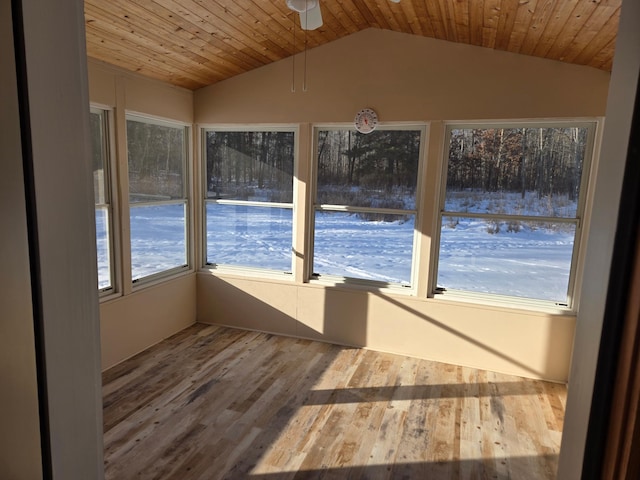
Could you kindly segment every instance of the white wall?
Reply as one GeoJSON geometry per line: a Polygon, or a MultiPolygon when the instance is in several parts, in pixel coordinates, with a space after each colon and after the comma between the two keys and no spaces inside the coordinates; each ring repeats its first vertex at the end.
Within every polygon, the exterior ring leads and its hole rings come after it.
{"type": "MultiPolygon", "coordinates": [[[[3,478],[49,478],[49,461],[40,472],[40,454],[35,448],[33,408],[36,400],[46,407],[47,415],[41,419],[47,448],[41,455],[50,450],[50,472],[53,479],[102,479],[102,424],[98,310],[96,286],[95,237],[91,170],[89,163],[88,100],[83,5],[80,0],[52,3],[24,0],[11,3],[12,8],[22,8],[22,14],[16,17],[24,27],[24,51],[18,55],[26,64],[26,76],[20,86],[28,101],[21,113],[24,127],[18,133],[14,122],[7,123],[12,141],[2,145],[3,169],[2,196],[3,221],[3,245],[7,241],[12,250],[1,254],[11,268],[2,274],[3,307],[6,293],[15,295],[8,302],[9,336],[2,335],[2,342],[17,342],[2,350],[2,356],[11,355],[9,362],[15,373],[23,371],[26,376],[18,383],[11,385],[11,376],[3,377],[2,397],[8,397],[9,414],[14,413],[17,417],[2,423],[2,455],[11,454],[9,469],[1,471],[3,478]],[[33,342],[30,325],[32,315],[42,344],[36,340],[35,349],[40,352],[46,377],[42,377],[42,395],[34,398],[33,385],[33,342]],[[20,154],[24,155],[26,184],[35,186],[35,196],[20,200],[20,154]],[[33,244],[28,260],[37,265],[28,287],[29,273],[26,269],[25,203],[30,227],[29,237],[33,244]],[[19,137],[30,149],[17,152],[14,143],[19,137]],[[19,396],[24,403],[17,411],[14,403],[19,396]],[[24,432],[15,432],[17,422],[24,424],[24,432]],[[4,185],[9,180],[16,181],[14,185],[4,185]],[[14,442],[5,451],[6,442],[14,442]],[[31,295],[35,300],[31,310],[31,295]]],[[[9,19],[7,2],[2,2],[2,22],[9,19]]],[[[7,103],[8,115],[16,115],[14,98],[7,103]]],[[[9,97],[15,97],[15,88],[5,82],[9,97]]]]}
{"type": "MultiPolygon", "coordinates": [[[[313,122],[352,122],[356,111],[365,106],[376,108],[381,122],[428,122],[429,134],[421,211],[416,223],[421,230],[418,254],[421,273],[415,297],[304,283],[299,268],[293,282],[251,279],[222,273],[199,273],[198,278],[198,320],[366,347],[503,372],[559,381],[567,381],[575,322],[574,314],[466,304],[427,298],[429,258],[436,229],[434,224],[445,120],[599,117],[604,115],[610,74],[596,69],[371,28],[308,52],[308,91],[301,91],[302,71],[296,71],[296,93],[291,93],[292,59],[284,60],[202,89],[195,92],[195,119],[198,124],[298,123],[301,138],[296,179],[302,192],[308,191],[313,157],[309,140],[313,122]]],[[[298,195],[297,225],[305,225],[308,198],[305,193],[298,195]]],[[[294,241],[299,266],[308,254],[301,229],[294,241]]],[[[296,63],[299,68],[304,64],[300,54],[296,63]]]]}
{"type": "Polygon", "coordinates": [[[587,432],[609,277],[621,190],[634,105],[640,70],[640,3],[634,0],[624,0],[608,99],[606,123],[601,152],[602,161],[596,177],[595,198],[591,229],[589,233],[584,282],[573,354],[558,478],[570,480],[581,478],[583,456],[587,432]]]}
{"type": "Polygon", "coordinates": [[[3,230],[0,238],[0,305],[2,316],[0,322],[0,423],[0,472],[3,477],[19,480],[42,478],[35,349],[29,264],[28,239],[17,90],[10,2],[4,0],[0,5],[0,56],[3,60],[0,64],[0,110],[0,154],[2,173],[0,177],[0,224],[3,230]]]}

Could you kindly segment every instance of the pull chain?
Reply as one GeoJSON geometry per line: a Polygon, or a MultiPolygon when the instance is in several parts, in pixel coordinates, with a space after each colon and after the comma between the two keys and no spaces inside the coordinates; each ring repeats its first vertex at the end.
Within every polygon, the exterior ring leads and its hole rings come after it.
{"type": "Polygon", "coordinates": [[[292,66],[292,75],[291,92],[295,94],[295,67],[296,47],[296,43],[295,22],[295,15],[294,13],[293,26],[293,45],[292,66]]]}
{"type": "MultiPolygon", "coordinates": [[[[303,81],[303,89],[302,87],[303,92],[307,92],[307,29],[305,29],[304,34],[304,58],[303,81]]],[[[307,7],[305,11],[305,23],[308,29],[308,2],[305,2],[305,6],[307,7]]]]}

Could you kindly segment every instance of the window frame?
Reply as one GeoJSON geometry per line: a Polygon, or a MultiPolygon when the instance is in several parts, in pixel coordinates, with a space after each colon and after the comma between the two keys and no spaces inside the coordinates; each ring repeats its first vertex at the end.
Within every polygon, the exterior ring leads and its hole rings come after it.
{"type": "Polygon", "coordinates": [[[420,241],[422,226],[422,212],[425,195],[423,191],[425,184],[424,173],[427,166],[426,154],[430,137],[428,123],[414,122],[386,122],[377,124],[376,131],[420,131],[420,143],[418,153],[418,166],[416,174],[415,209],[404,209],[361,207],[345,205],[317,204],[319,160],[317,152],[320,131],[333,130],[350,130],[357,132],[352,123],[320,123],[312,125],[311,150],[310,195],[308,199],[308,210],[309,214],[308,235],[306,239],[307,252],[306,269],[308,273],[307,283],[328,286],[346,286],[366,290],[372,290],[390,293],[416,296],[418,291],[420,251],[420,241]],[[317,211],[332,212],[361,213],[375,213],[397,215],[412,215],[414,220],[412,247],[410,281],[408,285],[404,284],[327,274],[319,274],[314,271],[315,220],[317,211]]]}
{"type": "Polygon", "coordinates": [[[126,161],[127,190],[124,196],[127,206],[127,218],[129,222],[129,232],[128,243],[130,263],[129,267],[131,287],[133,291],[150,286],[193,272],[192,221],[192,203],[191,199],[192,185],[192,171],[190,167],[192,163],[192,123],[169,119],[132,111],[126,111],[124,124],[126,148],[126,161]],[[183,168],[182,183],[183,193],[182,198],[157,201],[131,202],[129,182],[130,178],[129,163],[129,153],[128,138],[126,133],[129,120],[137,122],[163,127],[179,129],[183,131],[184,140],[183,151],[183,168]],[[184,228],[185,242],[185,264],[170,268],[134,279],[132,265],[133,260],[131,238],[131,209],[137,207],[168,205],[179,205],[183,205],[185,220],[184,228]]]}
{"type": "Polygon", "coordinates": [[[121,269],[119,268],[121,256],[121,249],[118,241],[119,235],[119,223],[115,220],[118,213],[118,201],[116,193],[117,180],[115,154],[115,140],[112,134],[114,130],[114,117],[112,108],[97,104],[91,103],[89,107],[90,114],[97,114],[102,116],[101,124],[103,165],[104,177],[105,203],[95,204],[95,209],[104,209],[107,214],[107,218],[109,258],[110,286],[98,288],[99,297],[100,301],[119,295],[121,291],[121,269]]]}
{"type": "Polygon", "coordinates": [[[587,118],[563,119],[552,118],[536,120],[508,119],[504,120],[452,121],[444,122],[444,132],[440,162],[439,189],[434,218],[434,237],[430,254],[431,259],[428,283],[428,296],[432,298],[484,304],[494,306],[517,307],[526,309],[562,313],[576,313],[578,307],[582,268],[586,239],[585,232],[588,226],[593,193],[590,187],[598,159],[597,147],[601,134],[601,120],[597,118],[587,118]],[[451,131],[455,129],[536,128],[575,128],[587,128],[587,135],[575,217],[556,217],[498,214],[483,214],[445,211],[445,205],[451,131]],[[443,218],[451,216],[462,218],[510,219],[523,221],[542,222],[548,221],[570,224],[575,226],[568,280],[566,303],[534,298],[452,289],[440,289],[437,285],[443,218]]]}
{"type": "Polygon", "coordinates": [[[201,270],[213,273],[232,274],[249,277],[281,280],[293,282],[296,277],[296,264],[294,250],[295,241],[298,231],[296,216],[299,207],[296,202],[298,191],[297,171],[299,160],[299,145],[300,139],[299,126],[295,124],[204,124],[199,126],[200,144],[200,182],[202,207],[200,219],[202,227],[200,237],[201,245],[200,252],[202,256],[200,264],[201,270]],[[208,199],[207,172],[207,132],[287,132],[293,134],[293,147],[292,196],[292,203],[280,202],[268,202],[245,200],[208,199]],[[207,234],[207,204],[232,205],[266,208],[285,208],[291,210],[292,219],[290,271],[284,271],[273,269],[221,263],[209,263],[207,258],[208,254],[207,234]]]}

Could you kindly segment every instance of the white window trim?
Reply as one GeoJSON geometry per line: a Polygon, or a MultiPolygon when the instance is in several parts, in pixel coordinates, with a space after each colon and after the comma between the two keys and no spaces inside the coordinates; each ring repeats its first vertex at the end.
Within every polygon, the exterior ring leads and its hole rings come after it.
{"type": "Polygon", "coordinates": [[[104,121],[102,126],[104,141],[103,147],[105,174],[105,187],[108,197],[108,204],[95,204],[95,208],[106,208],[108,217],[108,230],[110,281],[111,285],[108,287],[98,288],[100,303],[121,295],[122,289],[121,271],[120,266],[121,258],[120,231],[119,223],[117,220],[119,212],[119,205],[117,192],[117,164],[115,154],[114,116],[112,107],[94,103],[90,103],[90,113],[102,114],[104,121]]]}
{"type": "Polygon", "coordinates": [[[259,124],[202,124],[198,125],[200,161],[198,162],[200,175],[199,179],[201,210],[199,215],[201,226],[199,237],[200,243],[199,252],[201,256],[200,263],[200,271],[218,274],[232,275],[241,277],[260,278],[293,282],[296,276],[296,264],[294,256],[293,247],[298,230],[296,219],[297,206],[295,200],[298,194],[297,172],[299,159],[299,124],[259,124]],[[211,131],[216,132],[292,132],[294,137],[293,148],[292,203],[235,200],[207,199],[206,148],[206,134],[211,131]],[[254,207],[292,209],[292,238],[291,271],[281,271],[273,269],[227,264],[207,263],[207,207],[208,203],[224,205],[236,205],[254,207]]]}
{"type": "MultiPolygon", "coordinates": [[[[586,247],[586,235],[593,198],[593,178],[597,169],[599,145],[601,140],[603,118],[598,117],[576,118],[514,119],[461,121],[445,121],[440,167],[439,197],[436,205],[434,239],[432,245],[428,291],[428,296],[438,301],[450,301],[529,310],[562,314],[577,314],[579,303],[578,294],[582,280],[581,276],[582,272],[586,247]],[[444,292],[438,291],[437,281],[442,222],[443,216],[451,216],[455,214],[444,210],[446,190],[450,133],[452,129],[531,128],[552,128],[554,127],[564,128],[575,127],[584,127],[588,129],[588,133],[580,185],[580,191],[575,217],[552,217],[551,220],[557,222],[572,223],[576,225],[569,276],[566,305],[560,302],[523,297],[448,289],[444,292]]],[[[503,218],[503,215],[460,213],[461,217],[503,218]]],[[[536,217],[522,216],[524,220],[535,221],[545,221],[546,217],[536,217]]],[[[507,218],[519,219],[512,215],[507,218]]]]}
{"type": "Polygon", "coordinates": [[[330,131],[355,130],[353,123],[320,123],[312,125],[310,189],[310,195],[308,200],[309,218],[307,241],[307,283],[333,287],[338,286],[387,293],[416,296],[418,291],[418,273],[421,215],[421,205],[424,201],[423,184],[427,161],[426,154],[429,138],[429,124],[418,122],[384,122],[378,123],[377,130],[398,131],[415,130],[420,132],[420,143],[418,157],[418,167],[416,183],[415,209],[397,209],[360,207],[344,205],[322,204],[316,204],[318,167],[317,147],[319,131],[330,131]],[[333,275],[313,273],[315,230],[315,216],[317,211],[324,211],[378,213],[384,213],[414,216],[414,227],[412,251],[410,281],[409,285],[333,275]]]}
{"type": "MultiPolygon", "coordinates": [[[[185,214],[185,255],[186,265],[172,267],[166,270],[135,279],[133,277],[131,266],[128,270],[131,274],[131,278],[127,279],[131,286],[132,293],[194,272],[193,245],[193,203],[193,170],[191,166],[193,162],[193,124],[187,122],[161,117],[139,112],[127,110],[124,116],[125,137],[126,135],[126,125],[129,120],[165,127],[184,129],[184,150],[183,198],[151,202],[130,202],[128,190],[123,197],[124,208],[127,212],[126,217],[130,219],[131,207],[170,204],[184,204],[185,214]]],[[[129,241],[127,247],[131,259],[131,230],[129,226],[129,241]]],[[[128,166],[128,152],[124,162],[127,167],[126,175],[129,175],[128,166]]],[[[126,146],[128,151],[128,139],[126,146]]],[[[126,184],[129,185],[128,178],[126,184]]]]}

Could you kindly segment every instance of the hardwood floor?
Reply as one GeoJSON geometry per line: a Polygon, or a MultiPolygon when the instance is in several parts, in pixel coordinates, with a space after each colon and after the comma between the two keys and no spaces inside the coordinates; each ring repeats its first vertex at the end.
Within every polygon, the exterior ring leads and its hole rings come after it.
{"type": "Polygon", "coordinates": [[[240,330],[197,324],[103,373],[105,449],[105,474],[107,479],[254,479],[269,480],[298,478],[439,479],[496,479],[535,480],[555,478],[566,397],[566,386],[400,356],[240,330]]]}

